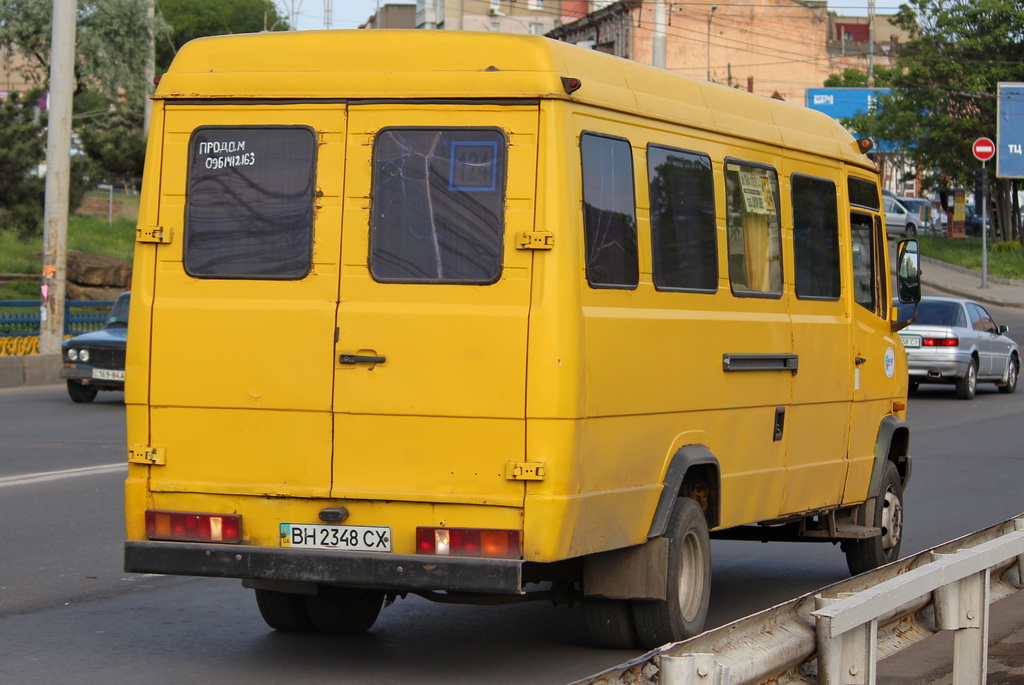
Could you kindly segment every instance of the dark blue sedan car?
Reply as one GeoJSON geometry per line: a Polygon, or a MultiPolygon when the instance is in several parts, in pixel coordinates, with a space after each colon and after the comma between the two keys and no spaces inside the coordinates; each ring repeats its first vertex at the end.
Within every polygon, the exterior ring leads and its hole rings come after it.
{"type": "Polygon", "coordinates": [[[69,397],[77,403],[93,402],[99,390],[112,391],[123,391],[125,374],[125,356],[130,296],[128,291],[118,297],[105,322],[103,329],[75,336],[62,343],[63,366],[59,376],[66,379],[69,397]]]}

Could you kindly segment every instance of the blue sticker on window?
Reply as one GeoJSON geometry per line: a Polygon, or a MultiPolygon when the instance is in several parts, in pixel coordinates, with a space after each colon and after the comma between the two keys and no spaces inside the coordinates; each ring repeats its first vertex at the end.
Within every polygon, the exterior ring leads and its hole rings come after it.
{"type": "Polygon", "coordinates": [[[496,163],[498,146],[497,142],[465,141],[465,142],[451,142],[451,157],[449,179],[449,191],[496,191],[497,169],[496,163]]]}

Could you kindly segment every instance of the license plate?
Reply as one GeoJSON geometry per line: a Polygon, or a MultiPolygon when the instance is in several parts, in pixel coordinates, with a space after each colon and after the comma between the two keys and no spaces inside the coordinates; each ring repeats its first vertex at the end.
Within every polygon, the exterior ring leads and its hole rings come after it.
{"type": "Polygon", "coordinates": [[[314,549],[340,549],[354,551],[392,552],[391,528],[387,527],[361,526],[343,526],[291,523],[281,523],[280,528],[280,543],[282,547],[314,549]]]}
{"type": "Polygon", "coordinates": [[[125,374],[124,370],[101,369],[95,368],[92,371],[92,378],[100,380],[108,380],[125,381],[125,374]]]}
{"type": "Polygon", "coordinates": [[[919,348],[921,345],[921,338],[918,336],[901,336],[904,347],[909,348],[919,348]]]}

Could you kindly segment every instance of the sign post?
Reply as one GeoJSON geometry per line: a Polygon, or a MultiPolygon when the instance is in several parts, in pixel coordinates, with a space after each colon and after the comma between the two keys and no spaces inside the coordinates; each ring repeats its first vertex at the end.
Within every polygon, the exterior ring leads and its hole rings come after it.
{"type": "Polygon", "coordinates": [[[995,144],[990,138],[982,137],[976,140],[972,146],[973,155],[983,164],[978,174],[976,188],[981,191],[975,193],[981,196],[975,198],[976,205],[981,203],[982,215],[981,231],[982,241],[982,277],[981,288],[988,288],[987,277],[988,264],[987,255],[987,211],[988,181],[986,163],[994,157],[996,148],[995,144]]]}

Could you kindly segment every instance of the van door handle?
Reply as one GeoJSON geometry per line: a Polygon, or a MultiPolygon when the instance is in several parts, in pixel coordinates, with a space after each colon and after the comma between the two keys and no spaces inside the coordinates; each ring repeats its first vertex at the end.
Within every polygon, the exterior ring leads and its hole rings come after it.
{"type": "Polygon", "coordinates": [[[342,354],[339,358],[339,363],[344,364],[348,364],[369,363],[373,364],[386,362],[386,357],[382,356],[354,355],[356,354],[342,354]]]}

